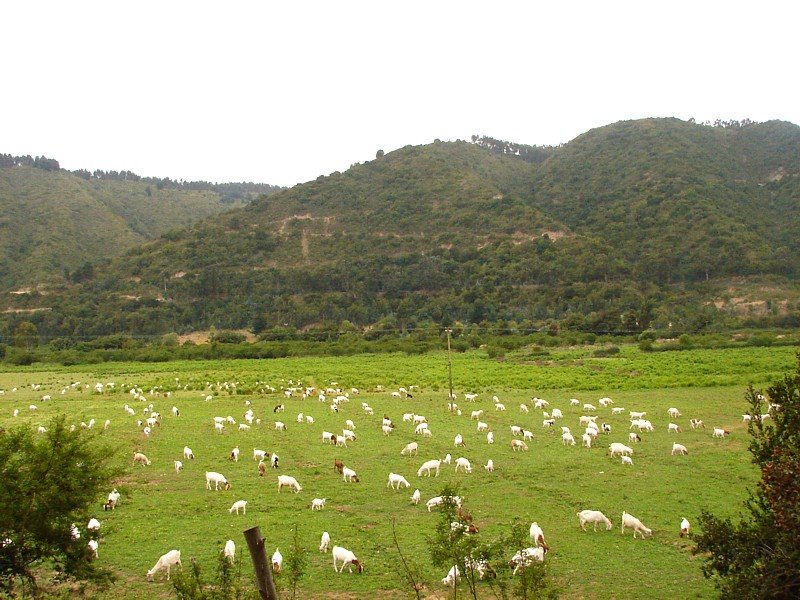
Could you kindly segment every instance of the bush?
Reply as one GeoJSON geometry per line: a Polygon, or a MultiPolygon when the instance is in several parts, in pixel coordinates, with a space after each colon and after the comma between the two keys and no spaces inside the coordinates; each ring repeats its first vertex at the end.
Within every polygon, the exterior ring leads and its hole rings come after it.
{"type": "Polygon", "coordinates": [[[216,342],[226,344],[240,344],[245,342],[246,338],[244,334],[235,331],[225,330],[219,330],[211,333],[208,340],[213,343],[216,342]]]}
{"type": "Polygon", "coordinates": [[[609,347],[601,348],[596,350],[591,354],[595,357],[608,357],[617,355],[620,351],[619,347],[615,346],[607,346],[609,347]]]}

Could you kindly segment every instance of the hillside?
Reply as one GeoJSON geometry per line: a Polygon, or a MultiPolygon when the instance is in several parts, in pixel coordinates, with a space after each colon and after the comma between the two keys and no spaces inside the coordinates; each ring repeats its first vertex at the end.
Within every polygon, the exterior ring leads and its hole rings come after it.
{"type": "Polygon", "coordinates": [[[121,178],[93,177],[86,171],[84,176],[59,169],[47,170],[27,165],[0,166],[0,278],[3,290],[47,288],[65,280],[85,278],[86,263],[96,265],[174,229],[187,227],[205,218],[244,204],[245,197],[226,202],[221,192],[210,189],[192,189],[185,186],[165,186],[160,179],[158,184],[143,180],[126,180],[121,178]]]}
{"type": "Polygon", "coordinates": [[[534,328],[556,321],[563,327],[597,331],[637,331],[653,325],[695,330],[736,315],[718,309],[737,299],[736,285],[757,292],[769,283],[768,317],[796,319],[800,257],[800,127],[781,122],[712,128],[668,118],[621,122],[591,131],[531,162],[462,141],[410,147],[259,200],[127,252],[86,283],[51,297],[9,299],[13,308],[50,308],[27,316],[49,335],[97,335],[113,332],[159,333],[209,328],[339,327],[345,319],[360,327],[403,329],[422,322],[515,322],[534,328]]]}

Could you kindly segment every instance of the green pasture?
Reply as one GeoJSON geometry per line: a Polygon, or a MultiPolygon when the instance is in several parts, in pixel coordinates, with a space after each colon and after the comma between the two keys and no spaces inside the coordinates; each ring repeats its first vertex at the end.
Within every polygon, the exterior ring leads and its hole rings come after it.
{"type": "Polygon", "coordinates": [[[144,575],[163,552],[180,548],[185,564],[194,556],[210,575],[215,569],[215,558],[228,538],[235,540],[245,582],[253,579],[242,531],[257,524],[266,538],[269,555],[278,546],[287,557],[295,522],[309,559],[300,597],[374,597],[378,590],[400,598],[412,595],[402,580],[390,532],[393,518],[403,551],[423,570],[431,592],[447,593],[439,581],[446,573],[431,566],[426,540],[438,515],[428,513],[423,503],[448,483],[457,485],[486,539],[498,538],[515,519],[539,522],[552,549],[546,558],[566,597],[708,598],[714,594],[687,542],[677,536],[682,516],[693,522],[703,507],[719,514],[736,515],[757,475],[747,452],[748,435],[742,421],[746,384],[764,387],[791,369],[796,362],[793,348],[761,348],[644,354],[629,346],[613,358],[593,359],[582,349],[555,352],[545,360],[529,359],[523,352],[498,363],[479,351],[453,356],[454,384],[463,413],[460,417],[446,411],[447,367],[445,354],[141,364],[106,364],[78,367],[30,367],[0,372],[0,425],[42,424],[62,412],[75,424],[95,418],[98,430],[110,418],[110,429],[99,434],[117,448],[128,473],[116,484],[123,497],[114,513],[96,512],[103,525],[99,560],[118,574],[115,598],[171,597],[171,587],[161,579],[149,584],[144,575]],[[543,429],[541,410],[519,411],[535,395],[560,408],[579,443],[581,408],[570,406],[570,397],[598,405],[599,422],[611,423],[613,431],[590,449],[562,446],[559,428],[543,429]],[[608,458],[607,444],[628,439],[628,410],[644,410],[657,428],[634,447],[633,467],[608,458]],[[290,380],[308,385],[361,389],[337,414],[316,399],[284,398],[281,390],[290,380]],[[363,574],[333,575],[331,557],[317,551],[321,533],[328,530],[334,543],[354,551],[366,566],[363,574]],[[416,472],[422,462],[450,454],[471,460],[473,474],[454,473],[454,465],[444,466],[439,478],[418,478],[416,472]],[[575,512],[588,508],[602,510],[615,524],[613,531],[581,532],[575,512]],[[213,416],[230,416],[242,423],[247,400],[262,423],[243,433],[229,425],[221,435],[214,432],[213,416]],[[636,540],[618,530],[623,509],[636,516],[655,531],[652,539],[636,540]],[[322,430],[339,433],[348,417],[355,422],[357,438],[346,450],[321,443],[322,430]],[[253,447],[279,453],[280,469],[260,478],[252,454],[253,447]],[[163,415],[163,424],[147,439],[135,425],[149,402],[163,415]],[[536,434],[528,453],[511,452],[509,426],[516,423],[536,434]],[[413,434],[413,425],[401,421],[406,411],[426,415],[434,436],[427,440],[413,434]],[[231,491],[206,491],[204,476],[206,470],[221,471],[233,485],[231,491]],[[336,457],[358,472],[361,483],[346,484],[332,468],[336,457]],[[496,437],[490,446],[468,413],[480,408],[496,437]],[[300,494],[277,490],[277,473],[294,475],[304,488],[300,494]],[[403,473],[413,487],[396,492],[386,487],[388,472],[403,473]],[[667,434],[668,407],[680,408],[682,434],[667,434]],[[399,386],[419,385],[413,399],[396,399],[389,394],[399,386]],[[596,402],[605,395],[627,411],[617,417],[596,402]],[[227,509],[239,498],[249,501],[247,516],[229,515],[227,509]],[[400,457],[400,450],[411,440],[421,444],[418,457],[400,457]],[[143,451],[152,461],[151,467],[133,467],[132,452],[143,451]],[[397,426],[389,437],[381,435],[381,418],[385,412],[397,426]],[[147,402],[134,401],[127,391],[133,384],[143,388],[147,402]],[[675,439],[690,449],[686,457],[669,455],[675,439]],[[325,510],[312,512],[308,506],[313,497],[328,498],[325,510]],[[713,426],[728,428],[732,436],[721,440],[710,437],[713,426]],[[408,500],[416,486],[422,491],[422,504],[413,507],[408,500]],[[115,382],[115,390],[94,393],[97,382],[115,382]],[[689,418],[704,419],[706,430],[690,430],[689,418]],[[299,412],[315,417],[314,425],[296,423],[299,412]],[[453,448],[455,433],[464,435],[466,449],[453,448]],[[227,459],[234,445],[242,451],[238,464],[227,459]],[[506,404],[506,412],[494,411],[493,394],[506,404]],[[194,449],[196,460],[183,460],[183,446],[194,449]],[[274,431],[276,417],[288,424],[288,432],[274,431]],[[464,402],[464,391],[479,393],[476,403],[464,402]],[[482,468],[490,457],[496,466],[492,475],[482,468]],[[365,415],[360,403],[368,401],[375,415],[365,415]],[[122,410],[126,402],[138,412],[133,418],[122,410]],[[172,463],[182,459],[184,471],[176,475],[172,463]],[[287,409],[277,417],[272,408],[282,402],[287,409]],[[182,411],[177,419],[169,411],[174,404],[182,411]]]}

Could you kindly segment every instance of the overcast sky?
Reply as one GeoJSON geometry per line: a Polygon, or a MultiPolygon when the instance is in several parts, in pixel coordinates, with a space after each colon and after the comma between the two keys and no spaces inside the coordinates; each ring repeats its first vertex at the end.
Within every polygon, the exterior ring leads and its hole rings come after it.
{"type": "Polygon", "coordinates": [[[564,143],[589,129],[622,120],[646,117],[781,119],[800,123],[800,80],[798,74],[800,2],[660,2],[511,2],[369,1],[279,2],[86,1],[4,2],[0,24],[2,67],[0,152],[50,156],[69,169],[131,170],[141,175],[212,181],[255,181],[290,186],[374,158],[377,150],[483,135],[530,144],[564,143]]]}

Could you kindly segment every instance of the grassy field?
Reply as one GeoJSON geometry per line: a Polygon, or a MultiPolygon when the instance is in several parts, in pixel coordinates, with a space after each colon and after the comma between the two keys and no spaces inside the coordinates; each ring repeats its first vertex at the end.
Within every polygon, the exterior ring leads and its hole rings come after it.
{"type": "Polygon", "coordinates": [[[708,598],[714,595],[713,585],[702,577],[700,564],[677,534],[681,516],[694,522],[701,508],[735,516],[757,475],[747,452],[748,436],[742,422],[745,385],[766,386],[797,364],[793,347],[642,354],[631,346],[612,358],[592,359],[584,349],[555,351],[545,360],[528,358],[523,351],[498,363],[479,351],[454,356],[454,382],[464,416],[446,412],[447,371],[445,354],[151,364],[105,364],[79,368],[31,367],[0,372],[0,425],[39,424],[62,412],[75,422],[111,419],[111,427],[101,434],[120,448],[119,460],[129,466],[118,486],[123,498],[114,513],[97,512],[104,531],[99,560],[117,573],[116,598],[171,597],[167,583],[146,583],[144,575],[160,555],[172,548],[181,549],[185,565],[194,556],[211,573],[225,540],[233,538],[241,555],[243,580],[250,583],[252,574],[242,530],[259,525],[270,553],[277,547],[287,556],[295,522],[310,559],[300,597],[374,597],[378,590],[406,598],[391,537],[391,519],[395,517],[400,545],[422,568],[432,593],[447,594],[439,581],[445,574],[431,566],[426,541],[437,519],[423,505],[447,483],[457,484],[486,539],[498,538],[515,519],[539,522],[552,549],[546,558],[566,597],[708,598]],[[599,421],[610,423],[614,430],[591,449],[562,446],[559,429],[543,429],[541,411],[522,414],[518,407],[536,394],[560,409],[579,442],[578,407],[569,406],[571,397],[597,405],[597,398],[608,396],[627,411],[618,417],[599,407],[599,421]],[[317,399],[285,398],[280,391],[290,380],[308,385],[362,389],[337,415],[317,399]],[[645,410],[657,428],[634,447],[633,467],[608,458],[607,444],[628,439],[628,410],[645,410]],[[364,574],[333,576],[330,556],[318,553],[319,536],[327,529],[334,543],[353,550],[366,565],[364,574]],[[279,453],[281,474],[294,475],[304,488],[300,494],[277,491],[275,471],[260,479],[251,453],[254,447],[279,453]],[[467,457],[473,464],[473,474],[454,473],[454,466],[444,466],[439,479],[417,478],[421,462],[448,454],[467,457]],[[263,423],[244,433],[229,425],[221,436],[213,429],[213,416],[230,416],[242,423],[246,399],[263,423]],[[575,512],[587,508],[601,510],[615,523],[614,531],[581,532],[575,512]],[[652,539],[636,540],[618,531],[622,510],[634,514],[655,531],[652,539]],[[321,444],[321,431],[339,432],[348,418],[355,422],[358,439],[346,449],[321,444]],[[148,439],[135,424],[149,402],[165,417],[148,439]],[[513,453],[510,446],[512,423],[534,431],[529,453],[513,453]],[[407,411],[427,416],[434,438],[421,440],[401,417],[407,411]],[[233,485],[231,491],[206,491],[204,476],[206,470],[221,471],[233,485]],[[496,443],[489,446],[468,412],[482,407],[496,443]],[[336,457],[358,472],[361,483],[346,484],[332,467],[336,457]],[[402,473],[412,484],[409,490],[393,491],[386,487],[388,472],[402,473]],[[273,406],[284,402],[288,432],[275,432],[273,406]],[[400,385],[420,385],[413,399],[395,399],[389,393],[400,385]],[[193,448],[197,459],[184,461],[184,472],[175,474],[172,461],[182,458],[184,444],[193,448]],[[146,453],[153,465],[133,468],[129,460],[134,449],[146,453]],[[239,498],[249,501],[247,516],[229,515],[227,509],[239,498]],[[386,412],[398,427],[388,438],[381,434],[381,417],[386,412]],[[419,457],[400,457],[400,451],[410,441],[420,442],[419,457]],[[133,385],[143,387],[148,402],[135,402],[126,391],[133,385]],[[689,456],[669,456],[673,440],[688,446],[689,456]],[[96,382],[116,382],[116,389],[98,394],[91,391],[96,382]],[[711,426],[732,430],[728,439],[711,439],[711,426]],[[704,419],[710,429],[692,431],[688,422],[691,417],[704,419]],[[308,510],[313,497],[328,498],[324,511],[308,510]],[[408,499],[416,486],[421,490],[423,503],[413,507],[408,499]],[[509,410],[496,413],[490,397],[497,395],[509,410]],[[242,449],[239,463],[226,460],[234,445],[242,449]],[[296,423],[298,412],[314,416],[315,424],[296,423]],[[467,449],[453,448],[455,433],[463,434],[467,449]],[[669,420],[681,424],[681,434],[667,434],[669,420]],[[148,392],[155,385],[172,392],[170,398],[148,392]],[[670,420],[666,410],[678,406],[684,416],[670,420]],[[478,392],[476,404],[464,402],[463,392],[478,392]],[[496,466],[493,475],[481,468],[490,457],[496,466]],[[128,416],[122,408],[126,402],[137,410],[137,417],[128,416]],[[374,417],[363,413],[362,401],[374,407],[374,417]],[[82,383],[61,395],[61,389],[78,380],[82,383]],[[180,417],[171,416],[172,405],[180,407],[180,417]],[[235,391],[219,385],[238,381],[235,391]],[[27,410],[30,403],[39,405],[36,414],[27,410]]]}

